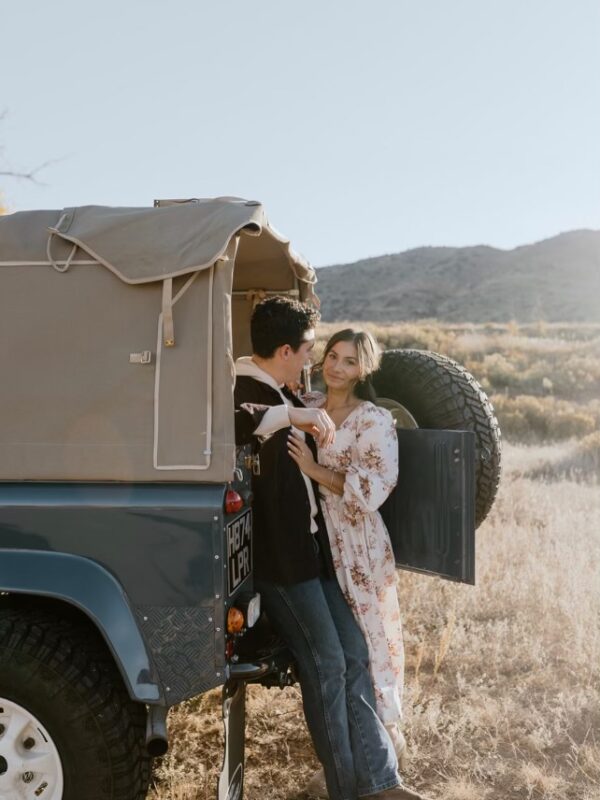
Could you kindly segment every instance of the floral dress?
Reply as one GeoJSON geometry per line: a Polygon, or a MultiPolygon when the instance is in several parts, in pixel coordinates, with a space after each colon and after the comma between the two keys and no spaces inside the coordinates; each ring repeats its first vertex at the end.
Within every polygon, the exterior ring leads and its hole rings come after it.
{"type": "Polygon", "coordinates": [[[398,722],[401,718],[404,665],[404,656],[401,617],[397,593],[397,575],[389,535],[378,510],[396,485],[398,471],[398,454],[395,424],[388,411],[366,401],[352,410],[338,429],[333,444],[318,450],[318,462],[328,468],[345,474],[344,494],[340,496],[321,486],[322,507],[328,531],[337,578],[363,632],[369,648],[371,674],[375,690],[378,715],[384,724],[398,722]]]}

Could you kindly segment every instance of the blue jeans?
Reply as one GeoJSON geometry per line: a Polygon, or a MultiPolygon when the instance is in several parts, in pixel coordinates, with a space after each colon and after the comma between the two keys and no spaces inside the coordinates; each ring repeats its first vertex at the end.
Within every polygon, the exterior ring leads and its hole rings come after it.
{"type": "Polygon", "coordinates": [[[273,628],[285,642],[296,659],[306,721],[317,755],[323,766],[330,800],[352,800],[399,785],[397,762],[391,742],[375,711],[375,697],[368,666],[368,652],[364,638],[336,580],[318,578],[287,586],[258,581],[255,585],[273,628]]]}

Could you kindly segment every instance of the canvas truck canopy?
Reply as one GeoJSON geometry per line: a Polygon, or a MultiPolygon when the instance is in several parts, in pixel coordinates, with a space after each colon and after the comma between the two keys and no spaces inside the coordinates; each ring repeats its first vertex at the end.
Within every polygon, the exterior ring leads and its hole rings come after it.
{"type": "Polygon", "coordinates": [[[115,208],[91,206],[53,211],[20,212],[0,218],[0,480],[103,481],[228,481],[233,474],[235,451],[233,421],[233,357],[250,353],[249,320],[255,301],[269,294],[287,294],[310,300],[316,277],[313,269],[268,222],[261,203],[234,198],[158,202],[154,208],[115,208]]]}

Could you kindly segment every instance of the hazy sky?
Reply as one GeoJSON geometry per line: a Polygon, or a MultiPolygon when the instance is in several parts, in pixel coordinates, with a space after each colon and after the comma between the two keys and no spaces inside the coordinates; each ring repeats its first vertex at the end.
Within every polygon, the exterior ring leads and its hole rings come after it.
{"type": "Polygon", "coordinates": [[[8,112],[0,127],[0,168],[29,169],[49,159],[59,159],[40,174],[45,186],[0,178],[5,200],[14,210],[87,204],[150,205],[154,198],[231,195],[263,200],[271,221],[317,266],[431,244],[515,246],[579,227],[600,228],[600,2],[596,0],[307,0],[169,0],[76,0],[0,0],[0,107],[8,112]]]}

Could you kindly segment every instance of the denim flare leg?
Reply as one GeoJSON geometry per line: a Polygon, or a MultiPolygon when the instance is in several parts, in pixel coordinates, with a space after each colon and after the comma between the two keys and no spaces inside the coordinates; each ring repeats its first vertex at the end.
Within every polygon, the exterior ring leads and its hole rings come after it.
{"type": "Polygon", "coordinates": [[[399,785],[396,757],[390,740],[375,711],[375,698],[368,666],[368,650],[363,636],[336,580],[318,578],[287,586],[256,581],[256,589],[261,595],[261,602],[273,627],[285,642],[296,659],[306,721],[317,755],[323,766],[330,800],[352,800],[399,785]]]}

